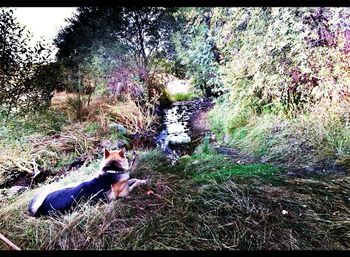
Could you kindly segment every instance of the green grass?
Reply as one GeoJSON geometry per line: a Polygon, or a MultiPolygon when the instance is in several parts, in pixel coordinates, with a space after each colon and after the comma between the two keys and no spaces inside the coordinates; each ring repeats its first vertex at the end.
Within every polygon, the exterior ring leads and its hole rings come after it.
{"type": "Polygon", "coordinates": [[[283,173],[284,169],[268,164],[238,164],[231,161],[229,157],[216,153],[211,153],[207,154],[195,154],[189,157],[185,157],[181,158],[179,163],[175,166],[170,169],[173,172],[178,173],[182,173],[190,176],[194,182],[208,183],[213,180],[217,182],[222,182],[226,180],[234,179],[236,177],[256,177],[256,176],[267,179],[272,178],[274,175],[283,173]]]}
{"type": "MultiPolygon", "coordinates": [[[[227,96],[223,96],[217,100],[216,104],[209,114],[209,123],[211,128],[218,138],[220,140],[243,151],[248,154],[263,158],[272,161],[282,163],[288,167],[321,166],[326,166],[331,167],[349,158],[350,154],[350,128],[347,121],[348,108],[336,103],[320,103],[308,112],[299,113],[293,118],[267,111],[258,114],[252,111],[248,104],[243,101],[235,101],[227,96]]],[[[341,165],[346,169],[346,165],[341,165]]]]}
{"type": "Polygon", "coordinates": [[[58,111],[54,109],[48,109],[29,114],[26,116],[12,116],[11,115],[6,125],[3,121],[5,122],[4,113],[0,112],[0,139],[9,141],[16,140],[21,140],[27,136],[35,134],[44,134],[42,135],[52,134],[60,131],[62,126],[66,124],[67,118],[66,114],[58,111]]]}
{"type": "Polygon", "coordinates": [[[187,101],[192,100],[199,97],[197,94],[189,92],[190,93],[177,93],[173,95],[170,96],[170,99],[173,101],[187,101]]]}
{"type": "Polygon", "coordinates": [[[200,173],[200,174],[196,173],[193,178],[194,181],[199,182],[207,182],[211,180],[216,180],[214,181],[221,182],[233,178],[236,176],[246,177],[255,176],[263,177],[268,179],[275,175],[282,173],[283,170],[274,166],[266,164],[248,164],[244,165],[229,165],[229,167],[224,167],[217,170],[213,172],[200,173]]]}
{"type": "Polygon", "coordinates": [[[84,131],[91,134],[99,132],[101,129],[101,125],[95,122],[88,122],[85,126],[84,131]]]}
{"type": "MultiPolygon", "coordinates": [[[[167,172],[179,175],[178,176],[190,178],[192,182],[201,183],[210,183],[214,180],[216,182],[222,182],[240,177],[241,178],[258,177],[265,180],[274,180],[275,175],[281,174],[285,173],[285,169],[269,164],[256,163],[254,164],[238,164],[232,161],[229,156],[217,153],[210,144],[208,138],[204,137],[202,144],[198,146],[193,155],[181,157],[179,161],[176,165],[166,168],[167,172]]],[[[155,151],[148,154],[151,163],[158,163],[160,159],[165,157],[162,153],[155,151]],[[155,162],[154,157],[159,160],[155,162]]],[[[157,170],[162,171],[164,167],[167,163],[165,158],[160,163],[160,167],[154,166],[157,170]]]]}

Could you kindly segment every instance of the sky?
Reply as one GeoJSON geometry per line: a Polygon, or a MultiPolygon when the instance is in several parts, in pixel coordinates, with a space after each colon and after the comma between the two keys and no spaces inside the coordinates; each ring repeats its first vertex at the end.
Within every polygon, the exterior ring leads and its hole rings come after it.
{"type": "MultiPolygon", "coordinates": [[[[46,42],[51,44],[62,26],[63,27],[67,24],[64,19],[72,16],[76,10],[76,8],[56,7],[23,7],[21,8],[10,8],[14,10],[14,15],[19,23],[26,26],[28,30],[32,33],[33,38],[31,43],[35,46],[35,42],[43,38],[44,38],[46,42]]],[[[58,50],[55,48],[53,52],[54,53],[58,50]]]]}

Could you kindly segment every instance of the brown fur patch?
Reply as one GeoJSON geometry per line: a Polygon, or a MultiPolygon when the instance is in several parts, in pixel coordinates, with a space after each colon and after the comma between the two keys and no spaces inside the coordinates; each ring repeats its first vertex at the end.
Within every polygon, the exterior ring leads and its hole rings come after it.
{"type": "Polygon", "coordinates": [[[129,191],[128,180],[123,180],[125,181],[120,181],[116,183],[112,184],[112,189],[114,193],[115,197],[120,197],[127,196],[129,191]]]}

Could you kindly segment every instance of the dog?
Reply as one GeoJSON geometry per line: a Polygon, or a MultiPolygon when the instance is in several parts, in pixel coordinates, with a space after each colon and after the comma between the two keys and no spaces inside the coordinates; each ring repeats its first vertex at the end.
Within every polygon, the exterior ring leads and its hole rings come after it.
{"type": "Polygon", "coordinates": [[[130,175],[130,168],[128,160],[125,155],[124,149],[111,151],[105,149],[103,158],[98,171],[94,178],[74,185],[66,186],[62,188],[54,190],[46,190],[38,194],[30,201],[28,210],[30,215],[36,217],[66,212],[77,205],[82,199],[89,200],[94,203],[102,199],[103,200],[111,201],[119,197],[126,197],[132,189],[139,185],[147,182],[147,180],[133,179],[129,179],[130,175]]]}

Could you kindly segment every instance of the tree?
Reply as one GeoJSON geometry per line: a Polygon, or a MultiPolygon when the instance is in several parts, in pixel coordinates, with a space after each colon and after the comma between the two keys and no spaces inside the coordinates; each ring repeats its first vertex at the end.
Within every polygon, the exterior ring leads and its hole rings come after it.
{"type": "Polygon", "coordinates": [[[122,42],[129,46],[134,60],[139,66],[148,67],[149,61],[153,54],[161,51],[168,52],[171,48],[170,38],[175,29],[176,29],[175,20],[172,14],[176,9],[170,9],[158,7],[145,7],[143,8],[124,8],[122,16],[122,25],[119,37],[122,42]]]}
{"type": "Polygon", "coordinates": [[[24,111],[29,111],[34,110],[48,104],[51,99],[53,90],[52,85],[44,85],[38,82],[38,75],[42,73],[45,68],[43,68],[48,62],[50,51],[44,43],[38,42],[36,46],[32,48],[28,46],[30,35],[29,33],[24,33],[24,27],[20,26],[13,16],[13,10],[2,9],[0,15],[0,84],[1,88],[0,93],[0,106],[6,109],[7,113],[7,117],[15,110],[19,112],[24,111]]]}
{"type": "Polygon", "coordinates": [[[218,94],[222,90],[221,83],[218,74],[218,70],[220,59],[221,58],[210,31],[210,24],[212,9],[210,8],[185,8],[187,9],[180,10],[178,14],[183,19],[185,19],[186,23],[183,27],[173,38],[175,45],[177,59],[187,68],[186,76],[192,80],[192,84],[197,88],[201,89],[204,95],[209,96],[218,94]]]}
{"type": "MultiPolygon", "coordinates": [[[[121,8],[107,8],[83,7],[78,9],[77,13],[73,18],[69,19],[70,24],[65,28],[61,30],[55,41],[56,45],[59,49],[57,54],[57,58],[67,69],[71,75],[78,74],[83,76],[107,77],[118,72],[119,69],[125,70],[127,67],[131,72],[135,72],[141,82],[143,78],[144,71],[149,69],[151,65],[151,59],[170,53],[172,49],[169,43],[172,32],[177,28],[175,19],[172,15],[175,9],[156,7],[132,8],[119,7],[121,8]]],[[[78,82],[79,87],[83,85],[78,82]]]]}

